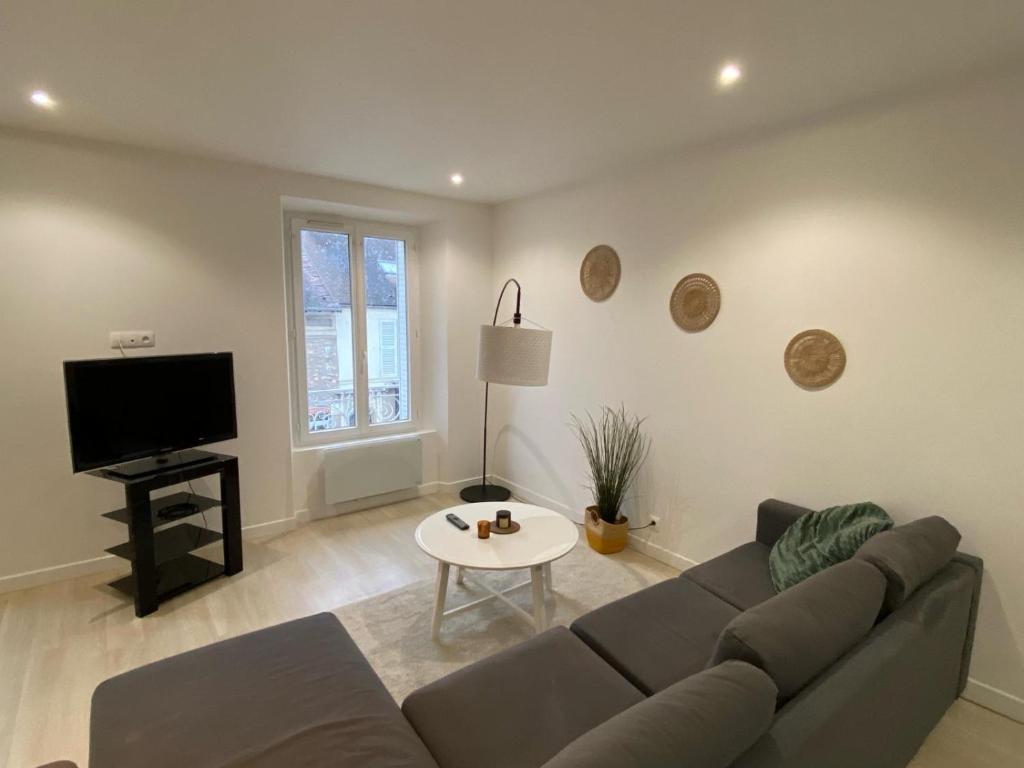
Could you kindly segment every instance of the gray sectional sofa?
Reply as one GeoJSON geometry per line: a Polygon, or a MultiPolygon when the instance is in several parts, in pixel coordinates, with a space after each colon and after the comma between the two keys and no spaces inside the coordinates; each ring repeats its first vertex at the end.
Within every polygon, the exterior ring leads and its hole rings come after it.
{"type": "Polygon", "coordinates": [[[981,560],[954,552],[960,535],[940,518],[929,518],[874,537],[853,557],[776,596],[767,568],[770,546],[805,509],[770,499],[759,505],[755,540],[668,580],[582,616],[570,628],[558,627],[416,690],[399,709],[334,615],[320,614],[221,642],[120,675],[99,685],[92,700],[90,768],[188,766],[195,768],[305,766],[309,768],[695,768],[886,768],[905,765],[965,685],[981,581],[981,560]]]}

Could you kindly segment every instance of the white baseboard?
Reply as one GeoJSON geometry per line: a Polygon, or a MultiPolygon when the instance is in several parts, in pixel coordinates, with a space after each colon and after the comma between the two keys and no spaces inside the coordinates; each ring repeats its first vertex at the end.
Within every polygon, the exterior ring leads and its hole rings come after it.
{"type": "Polygon", "coordinates": [[[325,519],[368,509],[397,503],[421,496],[436,492],[432,487],[435,483],[429,483],[424,485],[363,498],[333,504],[315,514],[309,508],[295,511],[295,516],[299,523],[303,524],[316,520],[325,519]]]}
{"type": "Polygon", "coordinates": [[[636,533],[629,533],[629,546],[663,563],[683,571],[701,563],[697,561],[656,544],[636,533]]]}
{"type": "MultiPolygon", "coordinates": [[[[436,488],[434,492],[443,492],[456,494],[465,488],[480,483],[480,476],[475,476],[455,481],[436,481],[436,488]]],[[[489,476],[488,480],[493,480],[489,476]]]]}
{"type": "MultiPolygon", "coordinates": [[[[579,524],[583,524],[583,511],[574,510],[565,504],[501,476],[493,476],[493,482],[508,487],[518,499],[557,511],[579,524]]],[[[698,564],[699,562],[656,544],[635,533],[630,533],[629,542],[631,547],[657,560],[681,571],[698,564]]]]}
{"type": "MultiPolygon", "coordinates": [[[[479,475],[452,481],[444,481],[436,480],[421,484],[416,487],[331,505],[330,510],[314,516],[311,510],[307,508],[295,510],[295,519],[300,526],[313,520],[324,519],[350,513],[401,502],[415,498],[439,493],[458,494],[462,489],[480,483],[479,475]]],[[[572,518],[566,506],[546,497],[532,492],[500,477],[488,476],[488,482],[508,486],[517,495],[532,503],[543,504],[572,518]]]]}
{"type": "MultiPolygon", "coordinates": [[[[64,580],[115,569],[125,561],[113,555],[106,554],[98,557],[0,577],[0,594],[44,585],[64,580]]],[[[293,529],[296,525],[294,516],[243,527],[243,540],[273,536],[293,529]]]]}
{"type": "Polygon", "coordinates": [[[583,523],[583,512],[574,510],[567,505],[530,489],[506,478],[496,475],[492,479],[495,484],[504,486],[513,492],[513,496],[525,502],[556,511],[577,523],[583,523]]]}
{"type": "Polygon", "coordinates": [[[34,570],[11,575],[0,578],[0,594],[39,586],[63,580],[87,575],[113,569],[121,559],[108,554],[98,557],[34,570]]]}
{"type": "Polygon", "coordinates": [[[255,524],[243,527],[243,540],[249,540],[257,538],[264,538],[279,535],[295,529],[298,524],[296,517],[292,516],[262,523],[255,524]]]}
{"type": "Polygon", "coordinates": [[[435,494],[440,492],[457,493],[463,488],[478,482],[479,478],[467,478],[456,481],[432,481],[410,488],[331,505],[329,510],[316,515],[308,508],[296,510],[294,515],[297,525],[303,525],[314,520],[319,520],[401,502],[415,498],[435,494]]]}
{"type": "Polygon", "coordinates": [[[1024,699],[981,682],[973,678],[969,678],[962,697],[979,705],[1019,722],[1024,723],[1024,699]]]}

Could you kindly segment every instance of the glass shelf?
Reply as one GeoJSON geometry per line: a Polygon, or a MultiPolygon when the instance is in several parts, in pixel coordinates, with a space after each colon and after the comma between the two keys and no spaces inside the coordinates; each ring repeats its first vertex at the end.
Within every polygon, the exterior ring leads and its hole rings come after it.
{"type": "MultiPolygon", "coordinates": [[[[218,532],[187,523],[157,531],[153,537],[155,560],[156,565],[168,562],[203,546],[221,540],[223,536],[218,532]]],[[[105,549],[110,554],[129,560],[134,560],[134,546],[130,541],[105,549]]]]}
{"type": "MultiPolygon", "coordinates": [[[[186,555],[157,566],[157,596],[160,601],[188,590],[223,574],[225,569],[221,564],[193,555],[186,555]]],[[[131,597],[135,597],[135,582],[131,574],[110,583],[109,586],[131,597]]]]}
{"type": "MultiPolygon", "coordinates": [[[[179,492],[165,496],[152,499],[150,503],[152,522],[154,528],[200,513],[221,505],[220,500],[185,492],[179,492]],[[158,516],[161,510],[176,504],[184,503],[191,503],[196,504],[198,508],[195,513],[188,513],[171,518],[165,518],[158,516]]],[[[103,516],[124,524],[130,524],[131,514],[127,507],[103,513],[103,516]]]]}

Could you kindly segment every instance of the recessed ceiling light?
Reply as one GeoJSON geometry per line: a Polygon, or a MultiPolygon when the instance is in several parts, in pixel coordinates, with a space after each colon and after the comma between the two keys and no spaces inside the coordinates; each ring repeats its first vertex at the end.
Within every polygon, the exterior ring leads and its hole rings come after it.
{"type": "Polygon", "coordinates": [[[45,90],[34,90],[30,96],[30,101],[38,107],[45,109],[53,109],[57,103],[45,90]]]}
{"type": "Polygon", "coordinates": [[[461,173],[454,173],[450,176],[450,180],[453,185],[458,186],[462,185],[464,179],[461,173]]]}
{"type": "Polygon", "coordinates": [[[728,88],[736,84],[743,76],[742,68],[736,62],[727,62],[720,68],[718,76],[718,82],[721,87],[728,88]]]}

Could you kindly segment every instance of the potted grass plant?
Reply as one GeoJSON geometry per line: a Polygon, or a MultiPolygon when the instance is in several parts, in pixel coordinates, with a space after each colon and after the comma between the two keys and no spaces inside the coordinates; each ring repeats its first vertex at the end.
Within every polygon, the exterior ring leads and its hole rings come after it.
{"type": "Polygon", "coordinates": [[[623,405],[617,410],[604,406],[597,419],[588,411],[583,419],[573,414],[571,427],[582,447],[588,463],[591,489],[594,504],[586,508],[585,523],[588,543],[596,552],[610,554],[622,551],[628,542],[628,519],[621,514],[623,501],[650,449],[650,441],[641,431],[643,419],[627,414],[623,405]]]}

